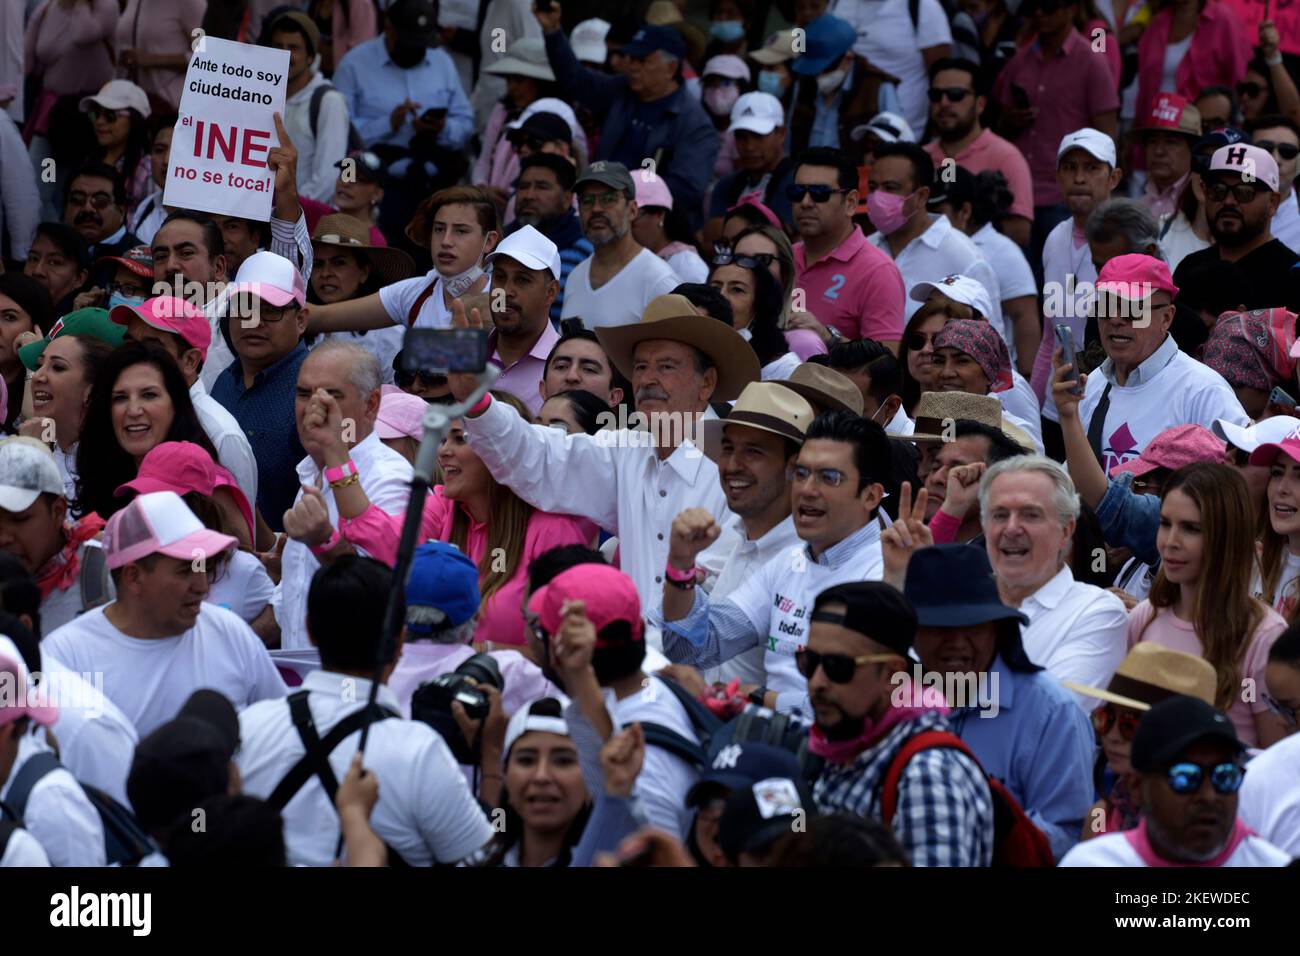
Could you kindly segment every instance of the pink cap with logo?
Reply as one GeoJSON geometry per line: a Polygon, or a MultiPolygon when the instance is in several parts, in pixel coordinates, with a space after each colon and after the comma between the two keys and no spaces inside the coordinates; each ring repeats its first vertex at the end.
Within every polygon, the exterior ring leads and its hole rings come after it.
{"type": "MultiPolygon", "coordinates": [[[[632,625],[633,640],[643,640],[644,634],[639,598],[631,578],[609,565],[593,563],[575,566],[558,575],[548,584],[534,592],[528,603],[528,612],[537,615],[548,634],[556,634],[560,627],[565,604],[573,599],[585,602],[587,615],[598,632],[613,622],[626,621],[632,625]]],[[[598,637],[596,647],[605,646],[598,637]]]]}
{"type": "Polygon", "coordinates": [[[180,496],[193,491],[210,498],[221,487],[228,487],[249,526],[250,535],[255,535],[256,531],[252,508],[231,472],[213,460],[201,446],[190,442],[163,442],[151,449],[141,461],[136,478],[119,486],[115,491],[115,496],[120,497],[131,491],[141,494],[170,490],[180,496]]]}
{"type": "Polygon", "coordinates": [[[263,250],[254,254],[244,261],[237,273],[235,283],[227,290],[229,295],[252,294],[278,308],[295,301],[300,307],[305,304],[305,286],[300,272],[289,260],[272,252],[263,250]]]}
{"type": "Polygon", "coordinates": [[[146,324],[158,330],[179,335],[189,346],[199,349],[205,360],[211,343],[212,331],[210,322],[199,308],[184,300],[173,296],[160,296],[149,299],[138,305],[117,305],[110,314],[111,321],[118,325],[127,326],[133,316],[140,318],[146,324]]]}
{"type": "Polygon", "coordinates": [[[1249,459],[1249,465],[1271,466],[1279,453],[1286,455],[1296,462],[1300,462],[1300,427],[1293,429],[1279,441],[1262,443],[1251,452],[1249,459]]]}
{"type": "Polygon", "coordinates": [[[1166,291],[1172,296],[1178,295],[1178,288],[1174,283],[1167,263],[1151,256],[1136,253],[1113,257],[1102,268],[1095,286],[1097,293],[1105,291],[1129,300],[1138,301],[1146,299],[1155,291],[1166,291]]]}
{"type": "Polygon", "coordinates": [[[1203,426],[1192,424],[1184,424],[1165,429],[1149,442],[1139,457],[1114,466],[1109,475],[1114,478],[1123,473],[1131,473],[1136,477],[1161,467],[1173,470],[1195,462],[1222,462],[1226,444],[1203,426]]]}
{"type": "Polygon", "coordinates": [[[103,532],[102,544],[106,553],[106,566],[111,570],[156,553],[175,558],[189,560],[219,553],[237,547],[237,539],[206,528],[174,491],[160,491],[140,495],[110,518],[103,532]]]}
{"type": "Polygon", "coordinates": [[[1214,152],[1210,160],[1209,172],[1223,171],[1239,174],[1244,182],[1257,180],[1264,183],[1275,193],[1279,191],[1280,178],[1277,163],[1271,153],[1259,147],[1242,143],[1238,143],[1221,147],[1214,152]]]}

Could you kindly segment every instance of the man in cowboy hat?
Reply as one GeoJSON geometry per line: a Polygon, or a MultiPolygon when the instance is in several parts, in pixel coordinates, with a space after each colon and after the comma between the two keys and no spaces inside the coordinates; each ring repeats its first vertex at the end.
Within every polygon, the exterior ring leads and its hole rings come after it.
{"type": "Polygon", "coordinates": [[[781,383],[785,387],[803,396],[812,406],[816,414],[837,409],[847,411],[855,415],[862,415],[864,408],[862,394],[853,381],[841,372],[816,363],[806,362],[796,367],[787,380],[781,383]]]}
{"type": "Polygon", "coordinates": [[[662,624],[665,654],[675,662],[710,668],[756,646],[763,647],[769,688],[760,688],[763,706],[808,714],[807,683],[795,664],[795,651],[806,642],[809,616],[818,593],[845,582],[880,580],[883,570],[877,513],[888,487],[893,487],[888,440],[879,424],[841,410],[820,415],[809,427],[792,472],[791,490],[794,527],[804,547],[778,553],[724,600],[713,600],[696,590],[698,555],[721,535],[722,529],[706,509],[690,508],[677,515],[672,524],[662,603],[647,619],[662,624]]]}
{"type": "Polygon", "coordinates": [[[987,556],[978,548],[952,544],[927,547],[916,551],[907,565],[903,593],[916,611],[918,627],[913,647],[920,661],[914,683],[942,682],[948,702],[950,729],[967,743],[986,772],[1003,781],[1031,820],[1047,835],[1057,860],[1077,842],[1085,815],[1092,802],[1093,733],[1086,717],[1056,680],[1027,658],[1020,640],[1020,628],[1028,618],[1001,602],[987,556]]]}
{"type": "Polygon", "coordinates": [[[958,421],[977,422],[990,428],[1001,430],[1030,454],[1035,450],[1032,439],[1005,419],[1001,404],[992,396],[958,392],[923,392],[917,405],[914,430],[907,439],[916,444],[921,456],[918,471],[919,478],[924,482],[937,465],[938,454],[944,444],[955,440],[958,421]]]}
{"type": "MultiPolygon", "coordinates": [[[[473,448],[493,476],[538,509],[583,515],[620,538],[621,568],[631,576],[646,606],[658,603],[668,551],[666,530],[683,508],[700,506],[721,521],[729,515],[714,462],[703,457],[691,439],[698,418],[709,415],[709,401],[736,399],[747,384],[761,378],[757,357],[733,328],[703,316],[681,295],[664,295],[651,301],[640,323],[598,329],[596,335],[616,368],[631,381],[639,418],[649,418],[650,432],[625,428],[604,431],[595,436],[565,435],[543,425],[530,426],[509,407],[486,398],[466,416],[465,430],[473,448]]],[[[461,402],[477,387],[473,376],[451,375],[448,382],[461,402]]],[[[482,319],[458,302],[454,306],[454,325],[481,324],[482,319]]]]}

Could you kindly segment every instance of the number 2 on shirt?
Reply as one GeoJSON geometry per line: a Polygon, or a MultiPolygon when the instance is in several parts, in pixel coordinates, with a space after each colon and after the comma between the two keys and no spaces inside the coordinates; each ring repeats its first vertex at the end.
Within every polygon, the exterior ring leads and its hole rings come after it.
{"type": "Polygon", "coordinates": [[[838,299],[839,291],[846,282],[846,276],[842,274],[834,274],[832,278],[831,284],[824,293],[824,297],[830,299],[838,299]]]}

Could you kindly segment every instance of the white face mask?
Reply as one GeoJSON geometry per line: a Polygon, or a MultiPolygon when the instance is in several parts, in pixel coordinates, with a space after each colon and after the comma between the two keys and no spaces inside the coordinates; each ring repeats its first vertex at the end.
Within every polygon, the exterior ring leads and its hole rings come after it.
{"type": "Polygon", "coordinates": [[[462,272],[448,276],[440,273],[445,290],[454,298],[460,298],[484,273],[484,269],[479,265],[486,250],[486,235],[483,244],[475,264],[462,272]]]}
{"type": "Polygon", "coordinates": [[[819,92],[824,95],[828,95],[840,89],[844,83],[847,74],[844,69],[838,69],[829,73],[822,74],[817,77],[817,84],[819,92]]]}

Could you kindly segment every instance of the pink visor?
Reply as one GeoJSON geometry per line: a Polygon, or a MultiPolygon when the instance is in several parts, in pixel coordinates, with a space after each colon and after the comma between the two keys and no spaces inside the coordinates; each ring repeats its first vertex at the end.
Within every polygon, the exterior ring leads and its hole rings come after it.
{"type": "Polygon", "coordinates": [[[191,347],[199,349],[205,361],[212,337],[211,325],[201,310],[185,300],[170,296],[160,296],[149,299],[137,306],[127,305],[118,305],[110,312],[110,320],[118,325],[127,326],[134,315],[153,328],[178,335],[191,347]]]}
{"type": "Polygon", "coordinates": [[[115,496],[121,497],[131,491],[140,494],[167,491],[182,495],[193,491],[211,498],[218,488],[228,487],[249,527],[250,535],[255,537],[256,531],[255,521],[250,503],[230,472],[215,462],[201,446],[190,442],[163,442],[151,449],[141,461],[136,478],[115,489],[115,496]]]}
{"type": "Polygon", "coordinates": [[[778,229],[783,229],[780,220],[770,208],[751,195],[745,198],[727,210],[728,215],[743,207],[750,206],[754,208],[766,219],[769,224],[778,229]]]}

